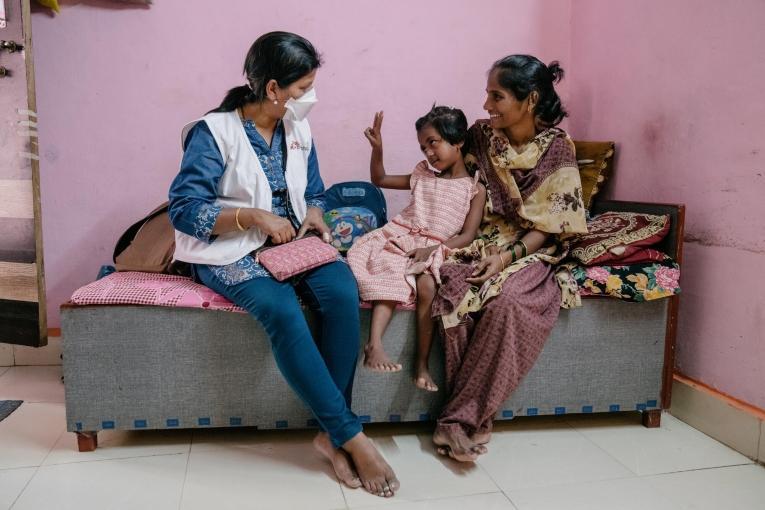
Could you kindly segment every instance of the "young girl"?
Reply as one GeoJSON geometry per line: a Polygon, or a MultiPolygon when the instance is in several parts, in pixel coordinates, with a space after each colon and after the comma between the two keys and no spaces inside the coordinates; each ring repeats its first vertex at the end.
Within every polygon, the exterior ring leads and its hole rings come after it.
{"type": "Polygon", "coordinates": [[[407,207],[389,223],[361,238],[348,252],[348,261],[357,280],[362,300],[374,302],[369,342],[365,349],[365,366],[372,370],[384,372],[401,370],[401,365],[392,361],[383,349],[382,337],[397,303],[412,303],[416,297],[418,345],[415,369],[415,385],[430,392],[439,390],[429,374],[428,363],[433,333],[431,307],[440,278],[438,270],[449,250],[468,246],[476,236],[486,197],[486,189],[466,170],[462,151],[467,133],[467,121],[461,110],[444,106],[434,106],[426,115],[417,120],[415,125],[420,148],[428,160],[419,163],[410,175],[387,175],[384,168],[381,129],[384,112],[375,113],[373,127],[365,129],[365,135],[372,147],[370,170],[371,182],[383,188],[412,190],[411,200],[407,207]]]}

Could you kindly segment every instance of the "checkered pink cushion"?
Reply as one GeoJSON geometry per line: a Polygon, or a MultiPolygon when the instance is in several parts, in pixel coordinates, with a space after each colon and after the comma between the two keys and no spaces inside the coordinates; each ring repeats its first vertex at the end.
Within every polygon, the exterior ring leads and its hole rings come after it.
{"type": "Polygon", "coordinates": [[[244,310],[210,289],[194,282],[190,278],[179,276],[153,273],[133,272],[116,272],[78,289],[73,294],[70,301],[77,305],[110,305],[127,304],[210,309],[237,312],[244,312],[244,310]]]}
{"type": "MultiPolygon", "coordinates": [[[[153,273],[131,272],[116,272],[80,288],[73,293],[70,301],[76,305],[120,305],[124,304],[200,308],[238,312],[244,312],[244,310],[208,288],[185,277],[153,273]]],[[[403,310],[414,310],[414,304],[400,304],[395,308],[403,310]]],[[[373,303],[362,302],[359,307],[370,309],[373,303]]]]}

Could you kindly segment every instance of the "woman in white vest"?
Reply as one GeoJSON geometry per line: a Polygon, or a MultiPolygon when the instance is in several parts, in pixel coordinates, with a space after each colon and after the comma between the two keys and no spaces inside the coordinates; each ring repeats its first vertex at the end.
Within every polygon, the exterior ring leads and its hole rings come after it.
{"type": "Polygon", "coordinates": [[[261,322],[269,335],[277,365],[292,388],[311,409],[322,429],[313,444],[331,461],[340,480],[350,487],[362,487],[378,496],[391,497],[400,485],[391,469],[362,430],[359,418],[349,410],[359,342],[358,292],[354,278],[346,264],[339,261],[311,270],[290,281],[278,282],[255,260],[252,252],[265,244],[284,244],[312,229],[328,240],[329,230],[323,221],[324,187],[319,171],[318,160],[306,116],[316,100],[313,84],[322,60],[310,42],[294,33],[272,32],[259,37],[250,48],[244,66],[247,84],[230,90],[219,107],[183,129],[182,138],[184,153],[180,171],[169,190],[170,216],[176,231],[175,259],[191,263],[195,279],[239,305],[261,322]],[[323,327],[319,337],[313,338],[300,307],[298,296],[320,315],[323,327]]]}

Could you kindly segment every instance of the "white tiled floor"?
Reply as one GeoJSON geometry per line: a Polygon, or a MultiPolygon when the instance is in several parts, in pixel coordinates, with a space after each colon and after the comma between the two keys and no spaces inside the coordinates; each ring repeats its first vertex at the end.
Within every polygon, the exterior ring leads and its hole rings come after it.
{"type": "Polygon", "coordinates": [[[327,510],[351,508],[409,510],[625,510],[649,508],[687,510],[762,510],[765,506],[765,469],[669,415],[665,414],[660,429],[644,429],[635,414],[586,417],[522,418],[498,424],[488,454],[471,467],[435,456],[426,427],[404,425],[370,427],[369,432],[400,478],[403,486],[395,498],[383,501],[358,490],[343,489],[335,480],[331,470],[311,448],[311,431],[259,432],[251,429],[190,431],[100,432],[98,449],[91,453],[77,453],[75,435],[65,432],[63,396],[59,367],[16,367],[0,371],[0,399],[23,399],[25,404],[0,423],[0,510],[115,509],[187,510],[198,509],[294,509],[327,510]]]}

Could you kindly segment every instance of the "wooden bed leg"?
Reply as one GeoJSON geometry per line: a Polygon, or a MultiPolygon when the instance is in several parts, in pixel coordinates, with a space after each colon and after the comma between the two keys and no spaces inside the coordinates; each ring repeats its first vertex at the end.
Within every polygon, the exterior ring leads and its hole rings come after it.
{"type": "Polygon", "coordinates": [[[655,409],[651,410],[642,411],[642,424],[647,428],[656,428],[660,427],[661,419],[661,409],[655,409]]]}
{"type": "Polygon", "coordinates": [[[79,452],[86,452],[95,451],[98,445],[97,436],[97,432],[76,432],[79,452]]]}

